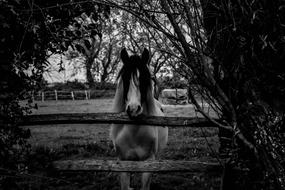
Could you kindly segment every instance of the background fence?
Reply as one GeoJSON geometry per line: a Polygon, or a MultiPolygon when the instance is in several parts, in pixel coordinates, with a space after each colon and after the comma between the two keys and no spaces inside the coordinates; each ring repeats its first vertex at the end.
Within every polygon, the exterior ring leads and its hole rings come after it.
{"type": "Polygon", "coordinates": [[[37,101],[41,101],[56,100],[54,101],[61,100],[85,100],[103,97],[113,97],[115,93],[115,91],[113,90],[74,90],[70,91],[64,90],[56,90],[52,91],[41,91],[33,93],[33,99],[37,101]]]}

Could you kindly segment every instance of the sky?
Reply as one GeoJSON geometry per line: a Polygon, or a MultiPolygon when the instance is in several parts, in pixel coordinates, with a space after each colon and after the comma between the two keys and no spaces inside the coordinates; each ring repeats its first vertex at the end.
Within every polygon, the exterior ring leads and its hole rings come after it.
{"type": "Polygon", "coordinates": [[[85,70],[82,63],[82,59],[75,59],[71,61],[66,59],[66,57],[62,55],[56,54],[51,56],[48,60],[50,64],[47,69],[47,70],[44,74],[44,79],[49,83],[61,82],[72,81],[77,80],[81,82],[86,82],[85,71],[85,70]],[[60,65],[62,66],[60,69],[60,65]]]}

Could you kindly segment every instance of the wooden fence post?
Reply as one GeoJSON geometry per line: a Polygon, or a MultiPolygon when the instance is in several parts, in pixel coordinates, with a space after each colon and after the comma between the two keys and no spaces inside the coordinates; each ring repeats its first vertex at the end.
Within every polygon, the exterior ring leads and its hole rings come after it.
{"type": "Polygon", "coordinates": [[[72,100],[76,99],[74,97],[74,94],[72,90],[71,93],[72,100]]]}
{"type": "Polygon", "coordinates": [[[176,99],[176,105],[178,102],[178,92],[177,88],[175,88],[176,96],[175,101],[176,99]]]}
{"type": "Polygon", "coordinates": [[[88,96],[87,91],[86,89],[85,92],[86,100],[88,100],[88,96]]]}
{"type": "Polygon", "coordinates": [[[44,102],[44,92],[42,92],[42,102],[44,102]]]}
{"type": "Polygon", "coordinates": [[[55,95],[55,99],[57,102],[58,99],[57,90],[54,90],[55,95]]]}

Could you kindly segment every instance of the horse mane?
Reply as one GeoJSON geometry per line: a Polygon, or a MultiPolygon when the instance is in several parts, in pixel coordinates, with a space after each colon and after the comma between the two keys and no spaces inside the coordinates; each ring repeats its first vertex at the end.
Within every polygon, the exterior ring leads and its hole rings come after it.
{"type": "Polygon", "coordinates": [[[141,96],[141,100],[143,104],[145,104],[147,113],[151,115],[155,114],[157,105],[154,95],[152,81],[154,82],[148,64],[142,63],[141,64],[141,60],[140,56],[136,55],[132,55],[131,57],[130,55],[130,63],[128,64],[124,64],[120,71],[119,72],[117,78],[117,88],[114,100],[113,107],[113,111],[119,113],[125,110],[125,103],[127,98],[127,94],[129,89],[129,84],[131,77],[132,76],[136,76],[137,71],[139,71],[140,75],[138,81],[139,79],[139,84],[141,96]]]}
{"type": "Polygon", "coordinates": [[[139,85],[140,91],[142,98],[142,102],[145,102],[147,99],[147,93],[152,90],[152,86],[151,82],[152,80],[152,76],[147,64],[141,63],[141,58],[137,55],[134,55],[130,56],[130,63],[126,64],[124,64],[119,73],[118,76],[117,81],[120,77],[122,79],[124,92],[123,96],[124,100],[126,100],[129,87],[129,82],[131,78],[131,76],[136,77],[136,74],[138,70],[140,74],[139,79],[139,85]]]}

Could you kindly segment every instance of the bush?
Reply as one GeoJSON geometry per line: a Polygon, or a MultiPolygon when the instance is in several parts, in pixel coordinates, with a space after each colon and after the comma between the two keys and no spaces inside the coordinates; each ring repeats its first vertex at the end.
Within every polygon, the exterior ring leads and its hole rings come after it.
{"type": "Polygon", "coordinates": [[[116,88],[116,84],[114,83],[105,83],[95,82],[94,86],[91,87],[91,89],[87,83],[80,82],[76,80],[74,81],[68,81],[65,83],[55,83],[51,86],[46,85],[43,89],[40,90],[47,91],[52,91],[56,90],[60,91],[64,90],[65,91],[82,90],[115,90],[116,88]]]}
{"type": "Polygon", "coordinates": [[[90,93],[90,97],[89,97],[90,99],[103,98],[113,98],[115,94],[115,90],[91,90],[90,93]]]}
{"type": "Polygon", "coordinates": [[[168,77],[164,77],[157,79],[157,88],[155,90],[155,96],[157,99],[160,95],[163,89],[173,89],[177,88],[182,89],[187,89],[187,81],[185,80],[181,80],[180,78],[176,77],[170,77],[166,76],[168,77]]]}

